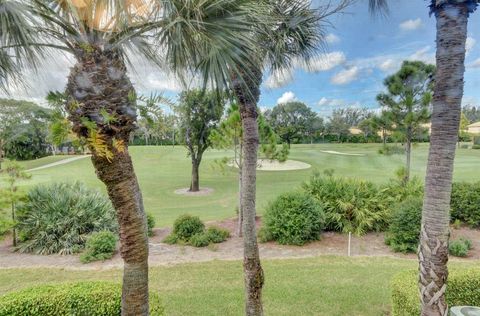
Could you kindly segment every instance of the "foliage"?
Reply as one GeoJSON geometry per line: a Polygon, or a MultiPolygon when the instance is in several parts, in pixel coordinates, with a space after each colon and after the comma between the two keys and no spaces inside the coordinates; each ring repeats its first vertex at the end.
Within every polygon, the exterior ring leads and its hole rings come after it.
{"type": "Polygon", "coordinates": [[[390,213],[388,206],[384,200],[382,193],[377,186],[370,182],[356,179],[327,176],[316,173],[311,176],[310,181],[303,183],[304,190],[315,197],[323,206],[326,216],[326,229],[331,231],[350,232],[360,235],[364,234],[370,231],[381,231],[386,229],[390,213]]]}
{"type": "Polygon", "coordinates": [[[92,233],[88,238],[85,246],[85,250],[80,257],[81,262],[88,263],[94,261],[110,259],[113,255],[116,249],[117,236],[110,231],[101,231],[92,233]]]}
{"type": "MultiPolygon", "coordinates": [[[[446,292],[446,301],[449,306],[477,306],[480,301],[480,291],[477,290],[480,288],[480,270],[476,269],[450,269],[448,279],[448,284],[446,292]]],[[[420,315],[420,304],[418,296],[418,270],[407,270],[396,275],[392,281],[392,316],[401,316],[420,315]]]]}
{"type": "Polygon", "coordinates": [[[311,196],[303,192],[290,192],[281,195],[267,206],[263,219],[263,241],[272,240],[278,241],[281,244],[302,245],[309,241],[318,240],[324,226],[325,216],[321,205],[311,196]]]}
{"type": "Polygon", "coordinates": [[[93,232],[106,230],[116,232],[117,228],[116,215],[109,199],[97,191],[89,189],[78,181],[74,183],[58,183],[37,186],[30,190],[25,203],[19,206],[18,226],[22,243],[18,249],[23,252],[33,252],[39,254],[71,254],[79,251],[84,247],[87,235],[93,232]]]}
{"type": "Polygon", "coordinates": [[[198,217],[187,215],[182,215],[175,221],[172,233],[162,241],[168,244],[176,244],[178,243],[191,245],[195,247],[205,247],[212,243],[220,243],[226,240],[230,235],[228,231],[224,229],[216,227],[210,227],[206,229],[204,224],[198,217]]]}
{"type": "Polygon", "coordinates": [[[459,238],[459,239],[451,241],[450,241],[448,249],[449,249],[449,254],[458,257],[465,257],[468,255],[468,251],[472,249],[472,241],[468,239],[464,238],[459,238]]]}
{"type": "MultiPolygon", "coordinates": [[[[75,283],[66,283],[43,285],[33,287],[10,293],[4,296],[0,297],[0,316],[8,316],[12,315],[21,316],[43,316],[48,315],[63,316],[78,315],[101,316],[120,316],[121,310],[121,285],[107,282],[79,282],[75,283]]],[[[164,308],[159,297],[156,293],[150,293],[150,315],[154,316],[159,316],[164,315],[164,308]]]]}
{"type": "Polygon", "coordinates": [[[424,190],[424,185],[422,181],[417,177],[413,177],[407,182],[404,181],[405,173],[405,168],[403,167],[396,170],[395,178],[389,180],[389,182],[381,186],[381,193],[383,197],[387,202],[388,205],[398,204],[396,203],[402,202],[409,198],[422,198],[424,190]]]}
{"type": "Polygon", "coordinates": [[[202,233],[198,233],[192,236],[189,241],[189,244],[195,247],[205,247],[209,245],[210,243],[209,236],[203,232],[202,233]]]}
{"type": "Polygon", "coordinates": [[[392,207],[394,210],[391,218],[389,227],[386,236],[385,241],[394,251],[401,252],[417,252],[420,235],[420,233],[423,199],[416,197],[412,197],[392,207]]]}
{"type": "Polygon", "coordinates": [[[146,214],[147,218],[147,232],[149,237],[150,237],[154,236],[154,232],[153,230],[155,227],[155,217],[150,213],[148,213],[146,214]]]}
{"type": "Polygon", "coordinates": [[[204,223],[201,221],[199,217],[186,214],[181,216],[175,220],[173,228],[172,235],[176,235],[177,239],[188,242],[193,235],[204,232],[205,227],[204,223]]]}
{"type": "Polygon", "coordinates": [[[213,243],[220,243],[226,241],[230,236],[230,234],[228,230],[221,228],[213,226],[212,227],[208,227],[205,232],[205,234],[210,242],[213,243]]]}
{"type": "Polygon", "coordinates": [[[480,227],[480,182],[471,183],[465,182],[461,182],[459,183],[454,183],[452,188],[451,203],[451,220],[453,221],[458,220],[471,226],[476,228],[480,227]]]}
{"type": "Polygon", "coordinates": [[[384,146],[378,150],[379,154],[389,156],[397,154],[405,154],[405,149],[396,145],[391,146],[387,145],[385,146],[384,146]]]}
{"type": "Polygon", "coordinates": [[[480,121],[480,107],[477,106],[467,105],[462,108],[462,113],[464,114],[468,121],[473,123],[476,122],[480,121]]]}

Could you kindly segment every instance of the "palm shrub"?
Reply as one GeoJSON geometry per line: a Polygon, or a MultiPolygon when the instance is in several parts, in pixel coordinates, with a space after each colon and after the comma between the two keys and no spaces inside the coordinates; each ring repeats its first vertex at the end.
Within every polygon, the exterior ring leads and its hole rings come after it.
{"type": "Polygon", "coordinates": [[[327,176],[315,173],[308,182],[303,183],[303,189],[322,204],[326,216],[325,227],[328,231],[350,232],[360,235],[364,234],[370,231],[382,231],[386,229],[390,214],[390,210],[381,192],[377,186],[371,182],[355,179],[327,176]]]}
{"type": "Polygon", "coordinates": [[[188,215],[183,215],[175,220],[172,233],[162,241],[168,244],[176,244],[178,243],[190,245],[196,247],[205,247],[212,243],[221,243],[231,236],[227,230],[217,227],[210,227],[205,230],[205,224],[201,221],[199,217],[188,215]]]}
{"type": "Polygon", "coordinates": [[[45,255],[50,254],[70,254],[78,252],[83,249],[88,235],[93,232],[102,231],[117,232],[116,214],[108,198],[96,190],[89,189],[83,184],[79,182],[73,183],[58,183],[36,186],[28,193],[27,200],[19,206],[18,217],[18,227],[20,234],[21,244],[18,249],[22,252],[32,252],[45,255]]]}
{"type": "Polygon", "coordinates": [[[468,251],[472,249],[472,241],[463,237],[456,240],[451,241],[449,244],[449,254],[458,257],[465,257],[468,255],[468,251]]]}
{"type": "Polygon", "coordinates": [[[148,213],[146,214],[147,218],[147,232],[149,237],[152,237],[154,234],[153,230],[155,226],[155,217],[150,213],[148,213]]]}
{"type": "Polygon", "coordinates": [[[458,220],[471,226],[476,228],[480,227],[480,182],[472,183],[462,182],[460,183],[454,183],[452,188],[451,203],[451,221],[458,220]]]}
{"type": "Polygon", "coordinates": [[[423,201],[422,197],[412,197],[400,203],[395,205],[389,228],[387,232],[385,241],[394,251],[401,252],[413,252],[417,251],[420,236],[421,216],[423,201]]]}
{"type": "Polygon", "coordinates": [[[324,225],[325,217],[322,207],[313,197],[304,192],[289,192],[281,195],[267,206],[263,219],[263,226],[260,233],[260,240],[264,242],[274,240],[281,244],[302,245],[309,241],[318,240],[322,231],[324,225]]]}
{"type": "Polygon", "coordinates": [[[89,236],[86,243],[85,250],[80,257],[80,260],[84,263],[88,263],[94,261],[110,259],[113,255],[116,249],[117,238],[115,234],[110,231],[102,231],[93,233],[89,236]]]}

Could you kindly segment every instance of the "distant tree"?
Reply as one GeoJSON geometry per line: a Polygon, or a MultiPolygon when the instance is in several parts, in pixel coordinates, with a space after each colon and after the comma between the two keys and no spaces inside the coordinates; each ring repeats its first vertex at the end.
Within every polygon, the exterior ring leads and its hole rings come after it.
{"type": "Polygon", "coordinates": [[[345,114],[345,110],[339,109],[333,111],[326,125],[326,133],[330,135],[336,135],[339,141],[344,137],[348,136],[350,132],[350,127],[353,127],[352,122],[345,114]]]}
{"type": "Polygon", "coordinates": [[[323,118],[317,115],[307,127],[305,133],[306,136],[310,139],[310,143],[313,144],[314,139],[320,136],[321,136],[325,129],[325,126],[323,118]]]}
{"type": "Polygon", "coordinates": [[[160,94],[152,94],[149,96],[139,96],[137,99],[137,106],[139,110],[139,117],[138,121],[139,131],[143,136],[146,145],[149,146],[151,138],[157,142],[166,137],[167,128],[166,117],[162,108],[166,106],[171,107],[173,106],[172,101],[160,94]]]}
{"type": "Polygon", "coordinates": [[[313,133],[315,124],[318,124],[317,115],[312,109],[302,102],[289,102],[275,106],[272,110],[267,111],[265,114],[269,123],[272,127],[277,135],[290,146],[292,142],[297,142],[301,140],[310,133],[313,133]]]}
{"type": "Polygon", "coordinates": [[[462,112],[461,115],[460,122],[459,133],[458,146],[460,147],[461,140],[462,141],[469,139],[468,128],[468,127],[470,124],[470,122],[464,112],[462,112]]]}
{"type": "Polygon", "coordinates": [[[13,225],[12,230],[12,243],[15,248],[17,245],[16,222],[16,208],[17,204],[24,196],[24,194],[18,190],[17,182],[20,180],[29,179],[31,176],[23,170],[25,169],[17,163],[13,161],[9,161],[6,165],[2,173],[6,174],[6,181],[8,184],[7,188],[2,189],[2,200],[8,204],[10,208],[11,213],[11,217],[13,225]]]}
{"type": "Polygon", "coordinates": [[[469,105],[467,105],[463,107],[462,111],[468,120],[472,123],[474,123],[480,121],[480,107],[469,105]]]}
{"type": "Polygon", "coordinates": [[[401,138],[405,142],[406,162],[405,182],[410,179],[411,158],[411,148],[414,137],[419,131],[423,129],[422,125],[430,120],[430,113],[429,109],[432,98],[432,93],[434,85],[433,78],[435,71],[435,66],[426,64],[419,61],[404,61],[400,70],[396,73],[386,78],[384,84],[387,89],[387,93],[382,93],[377,96],[378,101],[385,111],[385,115],[389,118],[392,123],[393,129],[401,138]]]}
{"type": "Polygon", "coordinates": [[[179,103],[177,110],[179,114],[180,122],[180,131],[192,163],[192,176],[190,188],[191,193],[199,191],[199,168],[204,153],[211,145],[210,135],[212,131],[216,129],[221,119],[224,109],[224,100],[218,93],[210,91],[196,90],[192,90],[181,93],[179,103]]]}

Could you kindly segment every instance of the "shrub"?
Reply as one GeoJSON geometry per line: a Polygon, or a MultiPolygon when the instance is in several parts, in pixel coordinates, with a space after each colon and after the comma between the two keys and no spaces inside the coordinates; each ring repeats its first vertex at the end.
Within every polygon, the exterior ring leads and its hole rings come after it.
{"type": "Polygon", "coordinates": [[[462,183],[454,183],[452,188],[451,205],[451,221],[459,220],[471,226],[476,228],[480,227],[480,182],[472,183],[460,182],[462,183]]]}
{"type": "Polygon", "coordinates": [[[199,217],[187,215],[183,215],[176,219],[174,223],[173,232],[180,240],[187,241],[194,235],[200,233],[204,231],[205,227],[204,223],[201,221],[199,217]]]}
{"type": "Polygon", "coordinates": [[[175,234],[171,233],[170,235],[166,236],[163,240],[164,243],[169,244],[171,245],[176,244],[179,242],[179,239],[175,234]]]}
{"type": "Polygon", "coordinates": [[[268,235],[271,239],[283,244],[303,245],[307,242],[314,240],[318,240],[324,225],[325,216],[322,208],[317,201],[308,194],[301,192],[286,193],[281,195],[267,206],[263,220],[263,229],[268,233],[262,233],[268,235]]]}
{"type": "Polygon", "coordinates": [[[116,249],[117,238],[115,234],[109,231],[103,231],[91,234],[87,240],[85,249],[84,253],[80,256],[80,260],[84,263],[86,263],[94,261],[110,259],[113,255],[116,249]]]}
{"type": "MultiPolygon", "coordinates": [[[[478,306],[480,302],[480,271],[479,269],[460,270],[456,269],[452,269],[449,273],[447,290],[446,291],[446,299],[449,306],[478,306]]],[[[403,316],[420,315],[420,308],[417,283],[418,281],[418,271],[414,270],[408,270],[400,273],[395,276],[392,281],[392,316],[403,316]]]]}
{"type": "Polygon", "coordinates": [[[480,149],[480,145],[473,145],[472,148],[473,149],[477,150],[480,149]]]}
{"type": "Polygon", "coordinates": [[[210,243],[219,243],[223,242],[229,238],[230,234],[228,230],[217,227],[208,227],[205,233],[210,243]]]}
{"type": "Polygon", "coordinates": [[[454,256],[459,257],[465,257],[468,255],[468,251],[472,248],[472,244],[471,240],[463,238],[459,238],[458,240],[454,240],[450,242],[449,247],[449,253],[454,256]]]}
{"type": "Polygon", "coordinates": [[[22,242],[18,249],[23,252],[34,252],[38,254],[69,254],[77,252],[83,249],[87,235],[93,232],[106,230],[116,232],[117,230],[116,214],[108,198],[96,191],[89,189],[79,182],[74,183],[59,183],[34,187],[28,194],[26,202],[20,205],[18,211],[18,223],[19,235],[22,242]]]}
{"type": "MultiPolygon", "coordinates": [[[[78,283],[71,283],[44,285],[34,287],[10,293],[0,297],[0,316],[43,316],[47,315],[64,316],[78,315],[99,316],[120,316],[121,312],[121,285],[119,284],[104,282],[80,282],[78,283]]],[[[159,316],[164,315],[164,309],[158,295],[154,293],[150,293],[150,315],[154,315],[159,316]]]]}
{"type": "Polygon", "coordinates": [[[360,235],[370,231],[381,231],[386,230],[390,211],[381,192],[378,187],[371,182],[353,179],[327,176],[323,176],[317,173],[312,176],[309,182],[303,184],[304,190],[318,200],[323,207],[326,217],[326,229],[331,231],[350,232],[360,235]]]}
{"type": "Polygon", "coordinates": [[[378,150],[379,154],[388,156],[396,154],[398,155],[402,155],[405,154],[405,149],[402,147],[396,146],[392,146],[386,145],[388,146],[384,146],[378,150]]]}
{"type": "Polygon", "coordinates": [[[423,199],[414,197],[400,203],[395,206],[391,221],[386,237],[386,244],[390,246],[394,251],[401,252],[415,252],[418,247],[421,224],[421,218],[423,199]]]}
{"type": "Polygon", "coordinates": [[[204,232],[200,233],[198,233],[194,235],[190,238],[189,243],[191,246],[198,247],[205,247],[209,245],[210,243],[209,236],[204,232]]]}
{"type": "Polygon", "coordinates": [[[155,226],[155,219],[153,215],[149,213],[147,213],[147,222],[148,236],[150,237],[154,236],[154,234],[153,230],[155,226]]]}

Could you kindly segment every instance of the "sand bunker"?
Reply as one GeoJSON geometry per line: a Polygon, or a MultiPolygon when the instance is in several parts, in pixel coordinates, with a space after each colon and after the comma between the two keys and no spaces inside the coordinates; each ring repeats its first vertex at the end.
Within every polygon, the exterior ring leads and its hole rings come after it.
{"type": "Polygon", "coordinates": [[[365,156],[365,154],[353,153],[345,153],[334,151],[320,151],[324,153],[339,155],[352,156],[365,156]]]}
{"type": "MultiPolygon", "coordinates": [[[[266,171],[282,171],[297,170],[308,169],[312,166],[310,164],[299,161],[292,160],[288,160],[284,162],[280,162],[275,160],[263,159],[258,159],[257,170],[266,171]]],[[[230,162],[229,166],[233,166],[234,164],[230,162]]]]}

